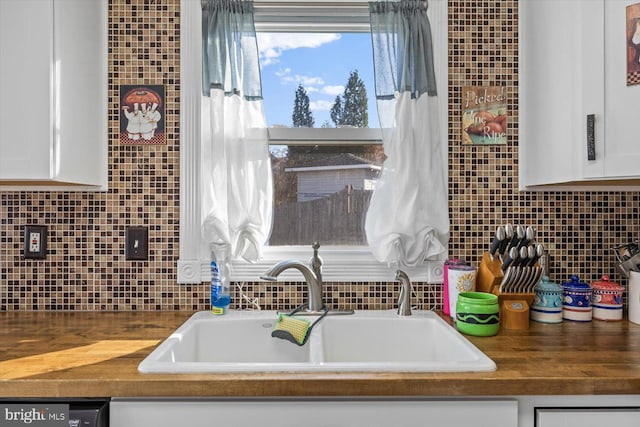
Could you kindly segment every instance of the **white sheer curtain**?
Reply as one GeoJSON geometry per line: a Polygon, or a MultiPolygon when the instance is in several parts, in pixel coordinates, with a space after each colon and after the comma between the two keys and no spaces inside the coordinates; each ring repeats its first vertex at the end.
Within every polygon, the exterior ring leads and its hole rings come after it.
{"type": "Polygon", "coordinates": [[[398,2],[373,2],[369,4],[373,45],[377,103],[383,135],[383,144],[386,157],[381,175],[372,196],[365,223],[365,227],[368,243],[376,259],[390,264],[414,266],[425,260],[442,260],[446,258],[449,233],[447,178],[447,146],[440,136],[439,117],[430,25],[427,15],[427,1],[402,0],[398,2]]]}
{"type": "Polygon", "coordinates": [[[272,220],[272,181],[267,132],[263,109],[257,44],[253,19],[253,7],[251,2],[236,0],[207,0],[203,2],[202,20],[203,42],[203,77],[201,166],[202,204],[202,233],[206,251],[211,251],[213,243],[230,243],[234,256],[240,256],[249,261],[257,261],[261,256],[263,247],[269,236],[272,220]]]}

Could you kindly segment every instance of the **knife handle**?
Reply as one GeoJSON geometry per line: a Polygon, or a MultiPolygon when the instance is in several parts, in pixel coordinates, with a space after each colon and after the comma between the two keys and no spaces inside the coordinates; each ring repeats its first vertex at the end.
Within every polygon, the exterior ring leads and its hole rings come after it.
{"type": "Polygon", "coordinates": [[[513,224],[508,223],[504,226],[505,232],[505,239],[501,242],[499,250],[498,250],[500,254],[505,258],[508,254],[508,248],[510,243],[514,236],[514,229],[512,225],[513,224]]]}
{"type": "Polygon", "coordinates": [[[489,251],[492,260],[498,250],[503,240],[505,239],[506,235],[504,228],[500,226],[501,227],[498,227],[495,234],[490,246],[489,251]]]}
{"type": "Polygon", "coordinates": [[[544,246],[541,244],[537,244],[535,248],[535,256],[532,264],[529,265],[536,265],[534,264],[540,260],[540,259],[544,254],[544,246]]]}
{"type": "Polygon", "coordinates": [[[509,251],[501,267],[502,271],[506,271],[509,266],[517,260],[518,256],[518,252],[517,248],[513,247],[509,251]]]}
{"type": "Polygon", "coordinates": [[[522,247],[517,250],[518,254],[517,260],[516,258],[511,266],[521,267],[526,266],[526,265],[528,261],[528,252],[527,247],[522,247]]]}
{"type": "Polygon", "coordinates": [[[532,267],[534,266],[538,259],[537,251],[535,246],[529,246],[527,247],[528,255],[528,261],[527,266],[532,267]]]}
{"type": "Polygon", "coordinates": [[[518,247],[520,248],[524,246],[527,246],[535,241],[535,230],[532,226],[528,226],[525,231],[524,237],[519,243],[518,247]]]}
{"type": "Polygon", "coordinates": [[[520,247],[520,243],[526,236],[525,228],[521,225],[517,225],[515,229],[514,235],[509,245],[508,249],[510,252],[511,248],[518,248],[520,247]]]}

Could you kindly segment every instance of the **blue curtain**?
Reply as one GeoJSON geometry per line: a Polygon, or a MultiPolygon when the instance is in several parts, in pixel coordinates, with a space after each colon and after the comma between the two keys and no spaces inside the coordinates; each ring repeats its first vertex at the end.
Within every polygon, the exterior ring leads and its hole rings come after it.
{"type": "Polygon", "coordinates": [[[377,98],[392,98],[397,92],[410,92],[412,96],[417,97],[424,93],[433,96],[437,95],[433,56],[431,28],[427,15],[427,1],[404,0],[399,2],[373,2],[369,4],[372,40],[373,44],[376,94],[377,98]]]}
{"type": "Polygon", "coordinates": [[[248,99],[262,99],[258,51],[253,14],[253,5],[251,1],[233,0],[204,0],[202,14],[202,38],[203,56],[202,61],[203,95],[208,96],[212,88],[221,89],[227,94],[241,94],[248,99]]]}

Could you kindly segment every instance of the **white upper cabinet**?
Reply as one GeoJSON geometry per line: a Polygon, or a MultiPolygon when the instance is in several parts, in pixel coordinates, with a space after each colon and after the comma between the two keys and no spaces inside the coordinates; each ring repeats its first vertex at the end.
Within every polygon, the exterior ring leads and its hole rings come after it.
{"type": "Polygon", "coordinates": [[[519,8],[519,173],[521,190],[609,189],[636,190],[640,189],[640,144],[637,136],[640,119],[640,85],[627,85],[627,54],[636,50],[627,27],[627,7],[638,0],[519,0],[519,8]],[[593,125],[589,126],[589,115],[593,125]]]}
{"type": "Polygon", "coordinates": [[[0,189],[33,189],[106,190],[108,145],[107,122],[107,0],[0,0],[0,189]]]}

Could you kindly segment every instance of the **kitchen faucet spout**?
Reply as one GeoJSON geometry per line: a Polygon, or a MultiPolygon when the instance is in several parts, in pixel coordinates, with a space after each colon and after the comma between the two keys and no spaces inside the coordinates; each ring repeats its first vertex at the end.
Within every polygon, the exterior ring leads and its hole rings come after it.
{"type": "Polygon", "coordinates": [[[307,312],[320,312],[324,310],[324,304],[322,294],[322,278],[321,271],[322,261],[317,255],[318,244],[314,242],[314,256],[311,260],[312,268],[296,260],[287,260],[279,262],[263,275],[260,278],[267,281],[276,281],[278,276],[284,271],[288,269],[295,269],[301,272],[306,282],[308,290],[309,296],[307,312]]]}
{"type": "Polygon", "coordinates": [[[323,299],[323,284],[322,269],[323,261],[318,255],[319,243],[313,242],[313,255],[309,261],[309,266],[297,260],[288,260],[282,261],[276,264],[264,274],[260,278],[267,281],[277,281],[278,276],[286,270],[291,269],[298,270],[303,276],[306,282],[308,291],[308,301],[307,306],[304,311],[297,312],[298,314],[317,315],[323,314],[332,315],[347,315],[354,314],[354,310],[350,309],[346,309],[338,310],[334,309],[328,310],[323,299]]]}

